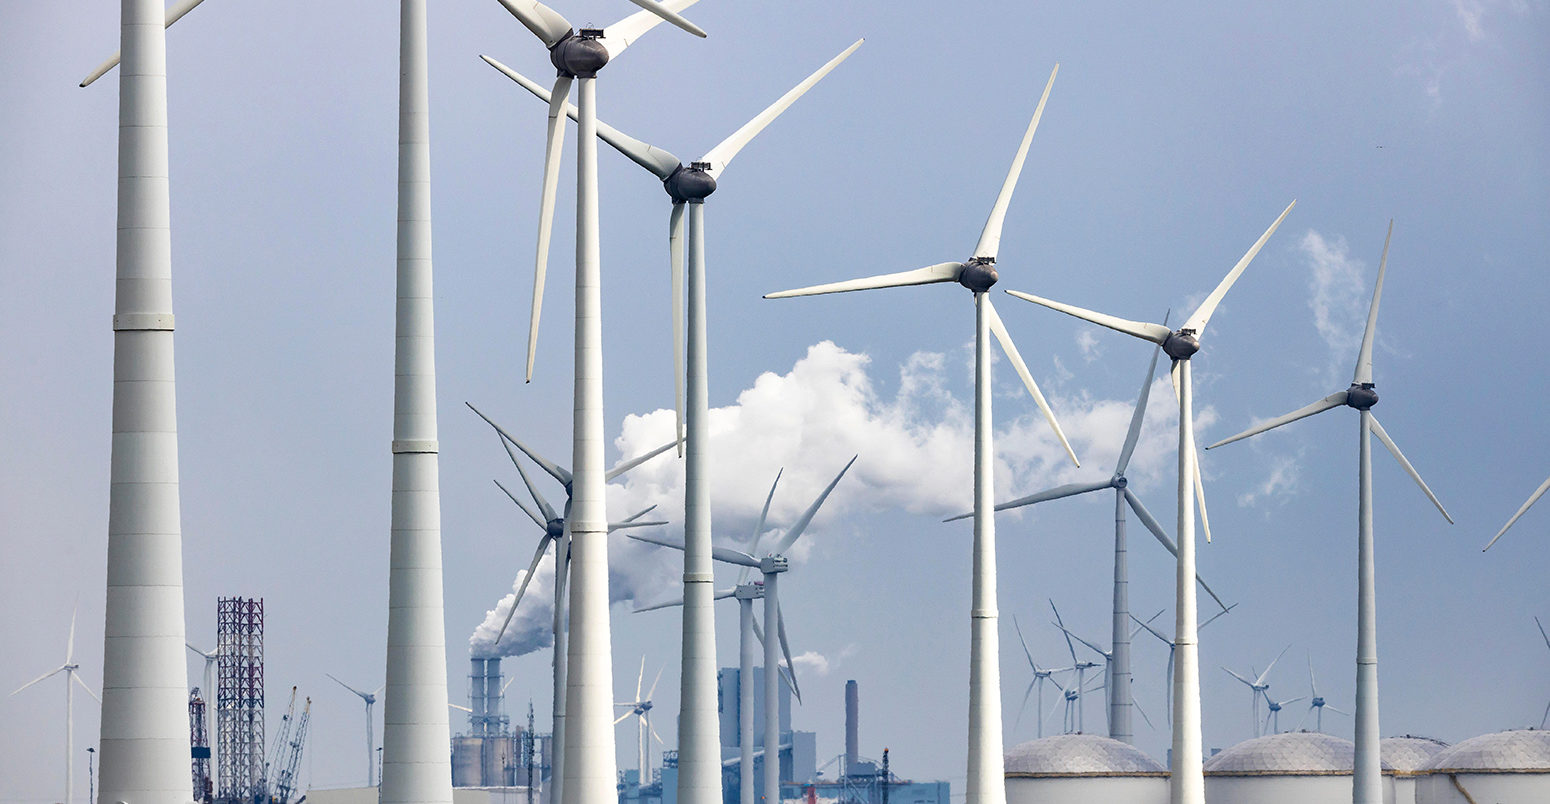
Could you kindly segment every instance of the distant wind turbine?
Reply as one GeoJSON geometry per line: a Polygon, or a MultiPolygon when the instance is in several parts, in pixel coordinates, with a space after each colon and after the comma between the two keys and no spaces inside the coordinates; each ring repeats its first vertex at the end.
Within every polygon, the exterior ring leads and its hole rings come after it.
{"type": "Polygon", "coordinates": [[[1265,720],[1265,734],[1279,734],[1279,715],[1285,705],[1305,700],[1308,696],[1298,696],[1290,699],[1280,700],[1271,699],[1268,694],[1264,694],[1268,708],[1265,720]]]}
{"type": "Polygon", "coordinates": [[[377,696],[383,691],[385,684],[370,693],[355,689],[331,674],[324,673],[331,679],[347,690],[361,698],[365,706],[366,728],[366,744],[368,751],[366,786],[371,787],[375,785],[374,774],[374,767],[376,763],[376,749],[374,737],[374,719],[372,713],[372,709],[377,700],[377,696]]]}
{"type": "MultiPolygon", "coordinates": [[[[192,644],[185,642],[187,648],[202,658],[204,662],[203,680],[206,699],[209,704],[204,711],[205,728],[207,735],[216,735],[216,729],[213,720],[218,706],[215,670],[220,656],[219,646],[215,651],[206,653],[192,644]]],[[[211,754],[209,767],[218,768],[217,739],[210,739],[211,754]]]]}
{"type": "MultiPolygon", "coordinates": [[[[1113,683],[1116,673],[1116,651],[1112,648],[1107,650],[1077,634],[1057,621],[1055,626],[1066,635],[1068,643],[1072,639],[1076,639],[1105,660],[1104,689],[1110,715],[1108,719],[1109,737],[1119,740],[1112,714],[1122,708],[1114,706],[1114,699],[1119,695],[1123,694],[1129,697],[1123,710],[1128,713],[1129,707],[1134,707],[1149,727],[1155,728],[1134,697],[1128,684],[1123,693],[1119,692],[1113,683]]],[[[1141,629],[1137,628],[1125,634],[1127,645],[1131,635],[1141,629]]],[[[1133,739],[1133,735],[1127,733],[1127,742],[1133,739]]]]}
{"type": "Polygon", "coordinates": [[[1378,699],[1376,590],[1371,480],[1370,434],[1374,433],[1449,523],[1454,521],[1370,410],[1379,401],[1373,378],[1373,348],[1379,307],[1393,225],[1390,220],[1365,329],[1351,385],[1303,408],[1264,422],[1207,448],[1222,446],[1342,405],[1359,411],[1358,446],[1358,585],[1357,666],[1353,776],[1354,804],[1381,804],[1383,796],[1378,699]]]}
{"type": "MultiPolygon", "coordinates": [[[[1275,665],[1291,646],[1287,645],[1267,667],[1265,671],[1255,676],[1252,680],[1224,666],[1221,668],[1234,678],[1249,687],[1251,691],[1251,723],[1254,738],[1260,736],[1260,721],[1258,713],[1259,701],[1262,695],[1268,703],[1270,699],[1266,692],[1270,685],[1265,681],[1275,665]]],[[[1255,675],[1251,667],[1250,676],[1255,675]]]]}
{"type": "MultiPolygon", "coordinates": [[[[1166,637],[1152,626],[1151,622],[1163,613],[1165,609],[1159,611],[1146,621],[1141,620],[1132,614],[1129,618],[1137,625],[1138,629],[1144,630],[1157,638],[1167,646],[1169,651],[1165,674],[1165,705],[1167,722],[1171,727],[1172,719],[1172,695],[1174,672],[1176,642],[1166,637]]],[[[1201,623],[1198,630],[1202,630],[1216,620],[1235,608],[1239,605],[1235,602],[1201,623]]]]}
{"type": "Polygon", "coordinates": [[[1176,577],[1176,663],[1170,795],[1171,804],[1204,804],[1203,751],[1200,711],[1194,515],[1193,497],[1199,503],[1202,525],[1208,541],[1210,537],[1195,445],[1190,360],[1200,349],[1205,326],[1228,291],[1296,204],[1294,199],[1177,331],[1158,324],[1132,321],[1011,290],[1010,295],[1158,344],[1172,359],[1171,377],[1179,403],[1178,487],[1177,508],[1178,567],[1176,577]]]}
{"type": "Polygon", "coordinates": [[[77,675],[78,665],[73,660],[76,614],[73,610],[64,661],[61,665],[14,690],[11,695],[15,695],[59,673],[65,673],[65,773],[64,804],[74,804],[73,797],[73,684],[78,685],[101,704],[101,699],[77,675]]]}
{"type": "Polygon", "coordinates": [[[1349,716],[1350,713],[1327,704],[1326,700],[1318,691],[1310,653],[1309,659],[1310,703],[1294,730],[1300,730],[1309,713],[1316,713],[1316,731],[1322,733],[1322,711],[1327,708],[1336,713],[1349,716]]]}
{"type": "Polygon", "coordinates": [[[1044,712],[1042,706],[1043,685],[1048,682],[1058,683],[1053,680],[1053,673],[1073,671],[1075,667],[1049,668],[1042,668],[1034,661],[1021,631],[1015,615],[1013,615],[1014,627],[1033,675],[1020,706],[1013,730],[1015,732],[1030,696],[1037,689],[1036,711],[1037,717],[1037,727],[1036,736],[1042,739],[1044,712]]]}
{"type": "Polygon", "coordinates": [[[767,294],[764,298],[779,298],[903,286],[955,282],[971,292],[976,312],[975,358],[974,515],[971,608],[969,719],[966,804],[1004,804],[1005,790],[997,626],[996,559],[993,513],[993,450],[991,406],[991,334],[995,335],[1012,364],[1074,463],[1080,464],[986,293],[999,279],[995,266],[1007,209],[1059,68],[1055,65],[971,256],[966,261],[941,263],[924,268],[767,294]]]}
{"type": "Polygon", "coordinates": [[[653,707],[653,697],[662,672],[660,669],[650,688],[642,693],[645,662],[643,655],[634,700],[616,703],[615,707],[629,707],[628,711],[618,717],[614,722],[615,726],[632,716],[637,719],[638,744],[638,768],[637,785],[641,787],[647,786],[650,782],[649,772],[650,768],[648,736],[657,740],[661,744],[666,744],[650,724],[650,713],[653,707]]]}

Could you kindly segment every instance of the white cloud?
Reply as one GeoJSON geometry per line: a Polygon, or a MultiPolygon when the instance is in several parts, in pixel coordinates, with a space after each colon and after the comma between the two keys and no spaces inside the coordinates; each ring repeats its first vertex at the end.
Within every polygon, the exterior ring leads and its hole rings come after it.
{"type": "Polygon", "coordinates": [[[1363,276],[1366,270],[1366,264],[1350,256],[1348,246],[1343,236],[1329,240],[1316,231],[1310,229],[1300,242],[1299,247],[1308,259],[1310,296],[1309,302],[1319,334],[1331,350],[1330,378],[1337,367],[1354,359],[1365,327],[1367,300],[1363,276]]]}
{"type": "Polygon", "coordinates": [[[1077,345],[1085,361],[1091,363],[1102,355],[1103,351],[1099,345],[1099,340],[1089,327],[1078,330],[1076,338],[1077,345]]]}
{"type": "Polygon", "coordinates": [[[1270,471],[1264,481],[1238,496],[1237,501],[1240,506],[1249,507],[1262,499],[1295,491],[1300,475],[1297,458],[1290,456],[1280,456],[1272,459],[1270,471]]]}
{"type": "Polygon", "coordinates": [[[796,665],[798,672],[798,679],[813,676],[823,677],[827,676],[831,668],[831,664],[828,658],[815,651],[808,651],[792,657],[792,662],[796,665]]]}
{"type": "Polygon", "coordinates": [[[1481,21],[1486,12],[1485,4],[1479,0],[1451,0],[1454,10],[1470,41],[1475,42],[1481,41],[1485,36],[1481,21]]]}

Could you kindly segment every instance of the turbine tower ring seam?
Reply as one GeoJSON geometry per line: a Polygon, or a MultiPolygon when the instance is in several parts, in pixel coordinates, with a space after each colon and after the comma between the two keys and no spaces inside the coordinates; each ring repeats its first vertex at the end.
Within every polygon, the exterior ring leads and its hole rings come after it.
{"type": "Polygon", "coordinates": [[[683,583],[714,583],[714,573],[693,572],[687,572],[683,574],[683,583]]]}
{"type": "Polygon", "coordinates": [[[435,454],[439,452],[439,442],[435,440],[393,440],[391,447],[392,454],[435,454]]]}
{"type": "Polygon", "coordinates": [[[113,315],[113,331],[174,331],[174,316],[170,313],[125,313],[113,315]]]}

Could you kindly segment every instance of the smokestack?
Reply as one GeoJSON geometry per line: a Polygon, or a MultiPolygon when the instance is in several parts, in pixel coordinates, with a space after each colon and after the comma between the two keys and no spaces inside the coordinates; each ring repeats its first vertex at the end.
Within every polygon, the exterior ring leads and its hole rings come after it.
{"type": "Polygon", "coordinates": [[[846,684],[845,701],[845,774],[849,775],[858,761],[859,742],[858,737],[859,715],[859,699],[858,686],[856,680],[848,680],[846,684]]]}

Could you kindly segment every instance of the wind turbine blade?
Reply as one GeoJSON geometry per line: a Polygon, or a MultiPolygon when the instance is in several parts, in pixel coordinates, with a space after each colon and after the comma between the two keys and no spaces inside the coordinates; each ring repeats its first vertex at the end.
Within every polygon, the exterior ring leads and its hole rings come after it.
{"type": "MultiPolygon", "coordinates": [[[[640,141],[599,120],[597,124],[597,137],[628,158],[665,181],[682,163],[677,157],[662,149],[640,141]]],[[[480,55],[483,60],[547,104],[551,103],[552,95],[550,91],[488,55],[480,55]]],[[[575,105],[567,102],[565,106],[566,115],[572,120],[579,120],[579,111],[575,105]]]]}
{"type": "Polygon", "coordinates": [[[517,497],[498,480],[492,480],[505,494],[515,504],[537,524],[542,529],[547,529],[547,523],[534,512],[529,509],[517,499],[517,497]]]}
{"type": "Polygon", "coordinates": [[[72,614],[67,641],[67,651],[64,664],[69,666],[73,657],[74,638],[75,634],[78,610],[78,605],[72,609],[72,614]]]}
{"type": "MultiPolygon", "coordinates": [[[[464,706],[448,702],[448,707],[471,714],[473,710],[469,707],[464,706]]],[[[501,692],[504,693],[504,687],[501,692]]]]}
{"type": "Polygon", "coordinates": [[[1393,228],[1393,221],[1391,218],[1388,228],[1366,326],[1361,344],[1358,360],[1353,378],[1353,384],[1372,384],[1372,351],[1375,338],[1376,322],[1383,283],[1386,271],[1386,261],[1393,228]]]}
{"type": "Polygon", "coordinates": [[[662,737],[658,734],[654,727],[647,720],[647,725],[651,735],[659,744],[665,746],[666,744],[662,737]]]}
{"type": "Polygon", "coordinates": [[[1073,661],[1073,665],[1079,665],[1080,663],[1076,656],[1070,633],[1066,630],[1056,607],[1051,598],[1049,602],[1055,617],[1057,626],[1061,631],[1068,645],[1068,649],[1073,661]]]}
{"type": "Polygon", "coordinates": [[[1166,644],[1172,644],[1172,642],[1152,627],[1145,621],[1143,621],[1131,614],[1130,617],[1137,625],[1141,629],[1143,629],[1166,644]]]}
{"type": "Polygon", "coordinates": [[[626,711],[626,712],[617,718],[613,721],[613,725],[617,726],[626,719],[634,714],[633,710],[626,711]]]}
{"type": "Polygon", "coordinates": [[[469,403],[465,402],[467,406],[494,428],[502,437],[520,450],[560,483],[568,488],[572,482],[572,476],[569,471],[555,464],[528,447],[469,403]]]}
{"type": "Polygon", "coordinates": [[[635,534],[627,534],[628,537],[635,540],[663,546],[682,551],[686,549],[681,537],[678,538],[666,536],[647,536],[635,534]]]}
{"type": "Polygon", "coordinates": [[[1155,727],[1149,717],[1140,705],[1133,695],[1131,697],[1131,703],[1135,708],[1138,713],[1142,716],[1149,728],[1155,731],[1155,727]]]}
{"type": "Polygon", "coordinates": [[[604,473],[606,480],[612,480],[642,464],[671,449],[681,443],[681,438],[663,445],[635,458],[622,463],[604,473]]]}
{"type": "Polygon", "coordinates": [[[655,527],[664,526],[670,523],[664,521],[624,521],[620,522],[608,523],[607,532],[610,533],[620,530],[644,527],[655,527]]]}
{"type": "Polygon", "coordinates": [[[1311,659],[1311,651],[1310,649],[1308,659],[1308,667],[1310,679],[1310,688],[1313,696],[1318,697],[1314,668],[1311,659]]]}
{"type": "Polygon", "coordinates": [[[498,0],[514,17],[543,42],[546,48],[551,48],[568,34],[572,33],[572,24],[556,11],[534,0],[498,0]]]}
{"type": "Polygon", "coordinates": [[[1228,668],[1222,665],[1221,669],[1228,673],[1233,677],[1253,689],[1256,685],[1256,683],[1228,668]]]}
{"type": "Polygon", "coordinates": [[[513,452],[510,442],[503,439],[501,443],[507,454],[512,464],[515,468],[532,498],[545,518],[545,522],[557,518],[557,514],[551,504],[540,494],[523,467],[513,452]]]}
{"type": "Polygon", "coordinates": [[[101,700],[100,696],[95,692],[75,673],[70,673],[70,680],[77,684],[89,695],[100,704],[101,700]]]}
{"type": "MultiPolygon", "coordinates": [[[[1280,652],[1277,656],[1256,679],[1255,686],[1262,686],[1275,665],[1279,660],[1289,649],[1291,646],[1290,644],[1280,652]]],[[[1268,693],[1265,698],[1268,702],[1268,693]]]]}
{"type": "Polygon", "coordinates": [[[698,0],[669,0],[659,3],[648,0],[629,0],[643,9],[604,29],[601,41],[608,53],[610,60],[615,59],[646,32],[660,23],[666,21],[687,32],[702,38],[706,37],[707,33],[693,23],[676,13],[694,4],[698,0]]]}
{"type": "Polygon", "coordinates": [[[625,523],[634,522],[647,513],[655,509],[658,505],[654,504],[627,517],[622,521],[625,523]]]}
{"type": "Polygon", "coordinates": [[[324,674],[349,691],[363,698],[368,697],[367,694],[355,689],[328,673],[324,674]]]}
{"type": "MultiPolygon", "coordinates": [[[[1068,484],[1043,491],[1007,502],[996,505],[993,510],[1000,511],[1021,507],[1047,501],[1080,495],[1084,493],[1111,488],[1112,484],[1109,480],[1100,482],[1078,483],[1068,484]]],[[[971,517],[973,513],[966,513],[949,518],[943,522],[950,522],[971,517]]]]}
{"type": "Polygon", "coordinates": [[[1008,290],[1007,293],[1015,297],[1127,334],[1161,345],[1173,333],[1167,327],[1155,324],[1133,321],[1054,301],[1019,291],[1008,290]]]}
{"type": "Polygon", "coordinates": [[[1454,521],[1431,490],[1411,464],[1405,457],[1374,416],[1368,415],[1373,431],[1410,476],[1449,523],[1453,525],[1454,521]]]}
{"type": "MultiPolygon", "coordinates": [[[[1038,670],[1037,665],[1032,658],[1031,653],[1024,638],[1015,614],[1013,615],[1014,625],[1019,641],[1031,668],[1037,673],[1038,670]]],[[[1026,705],[1026,695],[1024,703],[1026,705]]]]}
{"type": "Polygon", "coordinates": [[[763,298],[769,299],[816,295],[871,289],[897,287],[956,281],[963,270],[963,263],[947,262],[917,269],[825,284],[765,294],[763,298]]]}
{"type": "MultiPolygon", "coordinates": [[[[174,23],[200,4],[204,0],[181,0],[166,10],[164,28],[170,27],[174,23]]],[[[78,86],[85,88],[119,64],[121,57],[121,51],[115,51],[113,55],[91,72],[78,86]]]]}
{"type": "MultiPolygon", "coordinates": [[[[1198,446],[1193,429],[1193,420],[1182,421],[1180,425],[1189,431],[1189,442],[1195,446],[1195,453],[1191,462],[1195,496],[1199,512],[1199,522],[1208,544],[1213,540],[1204,495],[1200,466],[1201,462],[1198,446]]],[[[1176,399],[1180,397],[1180,373],[1188,370],[1187,361],[1174,360],[1170,369],[1170,378],[1176,399]]]]}
{"type": "Polygon", "coordinates": [[[634,701],[639,702],[646,699],[642,697],[643,679],[644,675],[645,659],[644,654],[641,660],[637,683],[637,688],[634,701]]]}
{"type": "Polygon", "coordinates": [[[683,459],[686,434],[685,396],[686,388],[684,325],[684,306],[685,300],[684,281],[686,236],[685,231],[685,204],[674,203],[671,208],[669,227],[670,290],[671,296],[670,305],[674,377],[675,419],[675,432],[678,438],[678,456],[683,459]]]}
{"type": "Polygon", "coordinates": [[[1209,319],[1225,295],[1293,208],[1297,205],[1295,199],[1244,255],[1185,323],[1181,329],[1194,332],[1198,337],[1203,331],[1209,319]]]}
{"type": "Polygon", "coordinates": [[[660,668],[654,679],[653,683],[646,694],[646,697],[642,700],[651,701],[654,699],[654,692],[661,678],[664,668],[660,668]]]}
{"type": "Polygon", "coordinates": [[[1310,706],[1305,711],[1303,715],[1299,720],[1293,730],[1295,732],[1300,732],[1309,714],[1313,712],[1316,706],[1310,704],[1310,706]]]}
{"type": "Polygon", "coordinates": [[[1482,551],[1488,550],[1522,516],[1550,489],[1550,478],[1547,478],[1489,542],[1482,551]]]}
{"type": "Polygon", "coordinates": [[[1341,710],[1331,705],[1326,704],[1323,708],[1343,715],[1350,716],[1350,713],[1344,710],[1341,710]]]}
{"type": "MultiPolygon", "coordinates": [[[[1206,620],[1197,628],[1197,632],[1210,624],[1219,618],[1231,612],[1239,604],[1235,603],[1234,604],[1222,606],[1222,610],[1206,620]]],[[[1203,581],[1201,586],[1205,587],[1203,581]]],[[[1214,593],[1211,593],[1214,599],[1214,593]]],[[[1207,590],[1210,593],[1209,587],[1207,590]]]]}
{"type": "Polygon", "coordinates": [[[713,591],[713,600],[718,600],[727,599],[735,596],[737,589],[735,588],[726,588],[713,591]]]}
{"type": "Polygon", "coordinates": [[[800,537],[812,520],[823,503],[859,456],[853,456],[806,510],[799,517],[781,538],[772,553],[778,555],[784,555],[795,541],[800,537]]]}
{"type": "Polygon", "coordinates": [[[684,605],[683,597],[680,595],[679,597],[635,609],[634,613],[640,613],[684,605]]]}
{"type": "MultiPolygon", "coordinates": [[[[1154,536],[1170,554],[1177,558],[1177,546],[1153,515],[1143,505],[1136,494],[1127,487],[1124,491],[1125,499],[1142,523],[1154,536]]],[[[1196,578],[1201,587],[1225,612],[1228,607],[1222,600],[1197,573],[1196,578]]]]}
{"type": "Polygon", "coordinates": [[[1035,680],[1030,682],[1025,691],[1025,694],[1019,707],[1017,715],[1014,721],[1014,726],[1012,731],[1015,733],[1020,725],[1020,720],[1024,713],[1028,701],[1037,683],[1037,676],[1035,680]]]}
{"type": "Polygon", "coordinates": [[[1246,438],[1345,404],[1348,391],[1339,391],[1313,403],[1281,416],[1269,419],[1238,434],[1205,447],[1208,450],[1246,438]]]}
{"type": "Polygon", "coordinates": [[[1289,704],[1299,702],[1306,699],[1309,696],[1299,696],[1278,702],[1279,705],[1283,707],[1289,704]]]}
{"type": "Polygon", "coordinates": [[[1161,351],[1160,347],[1154,350],[1146,378],[1139,393],[1125,441],[1119,456],[1115,471],[1115,475],[1123,475],[1137,445],[1143,423],[1151,385],[1155,376],[1155,368],[1161,351]]]}
{"type": "Polygon", "coordinates": [[[1052,71],[993,207],[983,229],[973,255],[977,258],[987,258],[993,261],[998,253],[1005,215],[1025,162],[1030,145],[1040,121],[1059,68],[1058,62],[1052,71]]]}
{"type": "Polygon", "coordinates": [[[1106,651],[1075,633],[1070,631],[1061,625],[1060,630],[1066,633],[1067,636],[1075,639],[1093,650],[1101,656],[1108,658],[1111,652],[1106,651]]]}
{"type": "Polygon", "coordinates": [[[528,587],[545,552],[551,539],[546,532],[545,536],[541,539],[527,572],[515,596],[511,607],[503,623],[495,641],[497,645],[503,637],[525,592],[528,587]]]}
{"type": "Polygon", "coordinates": [[[60,667],[46,673],[30,681],[13,691],[10,695],[14,695],[58,673],[66,670],[66,666],[60,666],[60,667]]]}
{"type": "Polygon", "coordinates": [[[564,106],[573,78],[561,74],[556,80],[551,95],[548,117],[547,134],[540,203],[540,216],[535,255],[535,269],[525,374],[525,381],[530,382],[532,378],[549,251],[552,235],[554,210],[557,198],[560,163],[563,150],[565,122],[564,106]]]}
{"type": "Polygon", "coordinates": [[[1076,466],[1080,468],[1080,463],[1048,403],[1038,387],[999,316],[996,312],[989,296],[985,295],[981,301],[989,315],[989,325],[992,332],[1000,343],[1015,370],[1028,390],[1070,458],[1076,466]]]}
{"type": "Polygon", "coordinates": [[[792,691],[800,704],[801,701],[801,693],[795,674],[795,668],[790,650],[782,609],[777,605],[777,633],[779,644],[789,672],[788,679],[792,687],[792,691]]]}
{"type": "Polygon", "coordinates": [[[764,530],[772,500],[783,471],[783,467],[777,471],[777,475],[772,484],[749,542],[750,553],[756,551],[758,541],[764,530]]]}
{"type": "Polygon", "coordinates": [[[1535,621],[1547,645],[1547,648],[1550,648],[1550,634],[1547,634],[1542,624],[1537,616],[1535,616],[1535,621]]]}
{"type": "Polygon", "coordinates": [[[845,50],[824,65],[708,152],[700,161],[709,163],[708,173],[714,178],[719,178],[721,173],[742,148],[798,99],[861,46],[865,39],[859,39],[845,50]]]}

